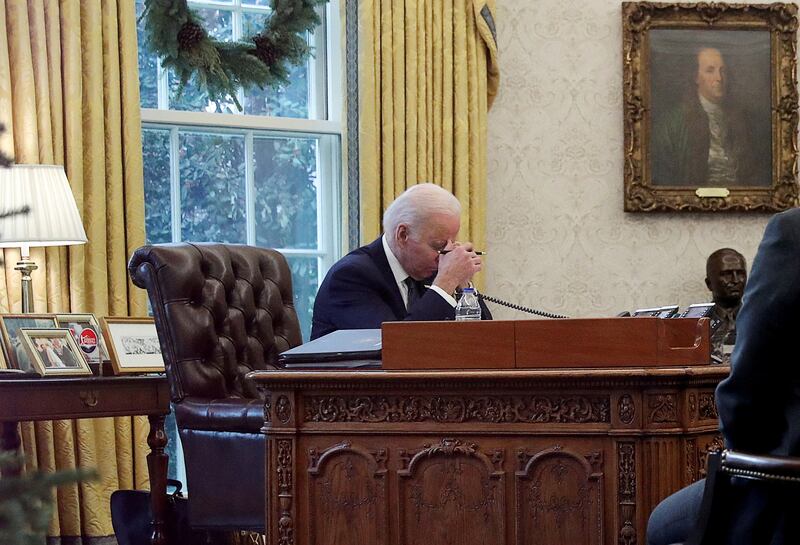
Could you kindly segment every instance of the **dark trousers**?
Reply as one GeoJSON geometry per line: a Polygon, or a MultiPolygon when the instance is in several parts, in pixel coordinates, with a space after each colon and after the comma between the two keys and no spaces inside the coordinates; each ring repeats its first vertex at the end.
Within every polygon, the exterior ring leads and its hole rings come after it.
{"type": "MultiPolygon", "coordinates": [[[[718,476],[717,486],[712,502],[713,508],[707,529],[706,542],[716,545],[800,545],[800,526],[799,522],[800,502],[796,488],[790,483],[767,483],[738,478],[729,479],[724,476],[718,476]]],[[[647,531],[647,545],[684,544],[694,527],[701,505],[705,480],[701,480],[675,493],[664,500],[655,508],[649,519],[647,531]]]]}
{"type": "Polygon", "coordinates": [[[686,540],[694,527],[701,503],[705,483],[704,479],[684,488],[664,499],[653,511],[649,519],[647,529],[647,545],[664,545],[681,544],[686,540]]]}

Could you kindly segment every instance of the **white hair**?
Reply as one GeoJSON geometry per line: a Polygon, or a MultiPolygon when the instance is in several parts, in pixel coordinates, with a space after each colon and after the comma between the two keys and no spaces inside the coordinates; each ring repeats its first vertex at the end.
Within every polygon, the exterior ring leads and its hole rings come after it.
{"type": "Polygon", "coordinates": [[[461,206],[457,198],[448,191],[432,183],[425,183],[410,187],[394,200],[386,210],[383,217],[383,228],[385,233],[393,233],[399,224],[405,224],[413,228],[421,228],[434,214],[443,213],[460,216],[461,206]]]}

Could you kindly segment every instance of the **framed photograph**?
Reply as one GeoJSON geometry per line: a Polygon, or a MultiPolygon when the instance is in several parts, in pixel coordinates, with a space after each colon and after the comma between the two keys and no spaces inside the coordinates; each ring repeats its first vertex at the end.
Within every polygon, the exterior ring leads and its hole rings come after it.
{"type": "Polygon", "coordinates": [[[55,316],[58,328],[66,328],[70,330],[83,355],[88,363],[99,363],[110,360],[110,357],[105,342],[102,335],[102,330],[96,318],[93,314],[58,314],[55,316]]]}
{"type": "Polygon", "coordinates": [[[51,314],[2,314],[0,318],[0,331],[6,352],[9,367],[25,371],[33,371],[34,367],[27,352],[22,344],[19,331],[23,328],[52,329],[57,327],[55,316],[51,314]]]}
{"type": "Polygon", "coordinates": [[[109,349],[113,368],[115,374],[123,374],[157,372],[161,372],[165,370],[158,337],[153,318],[133,317],[103,317],[101,322],[105,337],[106,343],[109,349]]]}
{"type": "Polygon", "coordinates": [[[797,170],[798,103],[796,73],[797,6],[789,3],[755,4],[623,2],[624,180],[624,210],[630,212],[683,211],[746,211],[775,212],[794,207],[798,197],[797,170]]]}
{"type": "Polygon", "coordinates": [[[33,365],[33,370],[44,376],[92,375],[92,373],[69,329],[51,329],[21,328],[19,332],[21,341],[33,365]]]}

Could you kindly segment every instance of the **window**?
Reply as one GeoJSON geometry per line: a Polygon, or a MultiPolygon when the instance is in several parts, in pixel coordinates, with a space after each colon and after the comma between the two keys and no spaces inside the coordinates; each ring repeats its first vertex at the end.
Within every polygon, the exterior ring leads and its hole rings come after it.
{"type": "MultiPolygon", "coordinates": [[[[274,248],[285,254],[292,271],[295,302],[304,338],[309,339],[314,296],[326,271],[341,254],[341,143],[342,131],[340,94],[341,60],[338,56],[338,2],[333,0],[319,9],[323,24],[308,39],[315,52],[305,66],[295,67],[289,85],[277,90],[239,91],[238,99],[244,111],[239,113],[233,101],[212,101],[190,84],[181,91],[174,75],[160,67],[156,56],[144,47],[143,22],[139,22],[139,61],[143,132],[146,231],[148,243],[187,241],[241,243],[274,248]]],[[[241,39],[257,32],[270,12],[269,0],[222,0],[214,1],[189,1],[189,6],[204,18],[206,30],[217,39],[241,39]]],[[[137,16],[143,12],[143,0],[137,0],[137,16]]]]}

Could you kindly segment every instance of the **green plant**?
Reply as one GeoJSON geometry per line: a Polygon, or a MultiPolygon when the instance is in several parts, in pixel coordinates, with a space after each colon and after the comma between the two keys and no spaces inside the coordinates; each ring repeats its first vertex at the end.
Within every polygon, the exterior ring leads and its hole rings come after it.
{"type": "Polygon", "coordinates": [[[211,100],[230,98],[241,111],[236,94],[237,88],[274,87],[288,83],[290,65],[301,65],[312,51],[305,40],[306,33],[312,30],[321,22],[315,8],[328,0],[272,0],[270,14],[261,30],[241,41],[224,41],[212,39],[204,25],[203,19],[193,10],[189,8],[186,0],[145,0],[142,17],[145,22],[145,45],[157,54],[165,68],[174,70],[180,81],[181,90],[192,78],[206,92],[211,100]]]}
{"type": "Polygon", "coordinates": [[[0,470],[4,474],[0,481],[0,542],[4,545],[37,545],[43,542],[52,514],[54,488],[60,486],[96,477],[95,472],[80,469],[72,471],[64,471],[52,473],[37,471],[26,473],[17,476],[8,474],[20,469],[22,462],[21,457],[16,453],[0,451],[0,470]]]}

